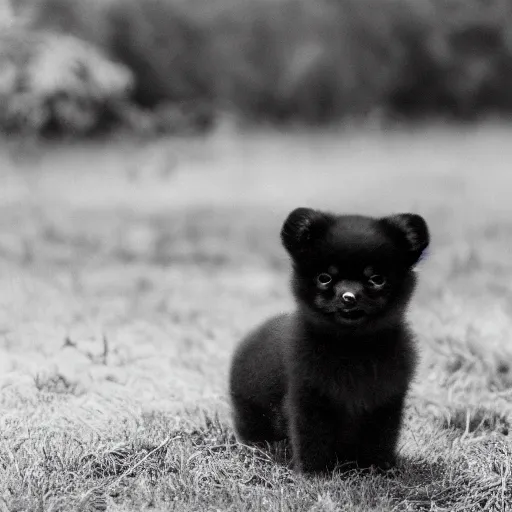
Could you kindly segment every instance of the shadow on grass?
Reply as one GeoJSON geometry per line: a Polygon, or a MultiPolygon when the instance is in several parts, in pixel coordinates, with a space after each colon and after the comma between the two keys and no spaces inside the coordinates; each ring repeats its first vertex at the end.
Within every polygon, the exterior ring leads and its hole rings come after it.
{"type": "MultiPolygon", "coordinates": [[[[435,509],[451,510],[457,506],[466,494],[468,482],[464,475],[455,473],[447,461],[440,459],[433,462],[425,460],[406,458],[402,457],[395,468],[385,472],[374,469],[365,470],[359,469],[344,469],[340,467],[334,472],[319,479],[315,477],[312,481],[322,482],[322,489],[332,489],[336,493],[340,488],[350,489],[355,493],[363,492],[376,499],[386,497],[393,503],[397,510],[430,510],[435,509]]],[[[264,451],[275,464],[291,469],[291,449],[288,442],[280,442],[265,448],[261,447],[256,449],[264,451]]],[[[267,480],[253,478],[250,485],[265,485],[267,480]]],[[[295,480],[292,476],[289,481],[295,480]]]]}
{"type": "MultiPolygon", "coordinates": [[[[400,457],[396,466],[386,471],[375,468],[363,469],[355,467],[351,464],[341,464],[332,472],[325,477],[346,480],[356,477],[371,477],[382,478],[389,482],[394,482],[405,489],[420,491],[421,487],[428,496],[429,486],[435,486],[446,480],[449,468],[447,462],[440,460],[434,462],[400,457]]],[[[239,445],[245,449],[259,452],[277,465],[292,469],[292,449],[289,441],[284,440],[276,443],[263,443],[255,446],[239,445]]]]}
{"type": "Polygon", "coordinates": [[[386,476],[391,479],[389,493],[393,501],[398,504],[411,506],[413,510],[416,509],[431,509],[434,505],[438,507],[445,507],[452,503],[451,494],[453,487],[450,482],[449,475],[449,467],[447,462],[440,460],[433,462],[422,460],[402,458],[397,467],[386,476]]]}

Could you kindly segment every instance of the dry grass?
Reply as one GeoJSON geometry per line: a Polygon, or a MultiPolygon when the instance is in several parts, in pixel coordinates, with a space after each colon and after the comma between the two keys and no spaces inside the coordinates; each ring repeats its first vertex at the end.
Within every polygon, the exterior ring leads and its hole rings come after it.
{"type": "Polygon", "coordinates": [[[512,408],[512,290],[510,172],[510,127],[488,126],[463,131],[444,127],[405,132],[358,132],[282,135],[259,133],[233,136],[220,131],[205,139],[164,140],[143,145],[133,143],[45,148],[4,146],[0,159],[0,425],[0,510],[216,511],[221,510],[318,511],[511,511],[512,496],[510,427],[512,408]],[[291,305],[286,285],[287,263],[276,234],[287,210],[300,204],[376,214],[411,209],[428,217],[434,237],[429,257],[422,268],[421,285],[411,313],[423,350],[423,364],[409,401],[398,469],[390,475],[360,474],[308,480],[289,472],[283,451],[261,452],[235,444],[225,389],[230,354],[239,337],[256,322],[291,305]]]}

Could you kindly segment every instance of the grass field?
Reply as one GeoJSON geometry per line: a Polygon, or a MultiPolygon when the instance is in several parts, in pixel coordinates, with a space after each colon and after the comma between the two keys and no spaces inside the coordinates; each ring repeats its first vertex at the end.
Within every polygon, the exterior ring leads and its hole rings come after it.
{"type": "Polygon", "coordinates": [[[207,138],[162,140],[144,144],[126,141],[55,148],[3,145],[0,159],[0,511],[168,511],[444,511],[512,511],[511,443],[509,433],[512,420],[512,145],[512,126],[487,125],[469,128],[451,127],[282,134],[263,132],[240,134],[220,130],[207,138]],[[237,445],[231,425],[226,390],[228,362],[236,341],[257,322],[292,305],[287,288],[288,263],[278,241],[279,228],[288,210],[300,205],[374,214],[413,210],[426,216],[434,238],[410,314],[422,348],[422,364],[408,403],[399,467],[389,475],[334,475],[332,479],[306,479],[291,472],[277,455],[237,445]]]}

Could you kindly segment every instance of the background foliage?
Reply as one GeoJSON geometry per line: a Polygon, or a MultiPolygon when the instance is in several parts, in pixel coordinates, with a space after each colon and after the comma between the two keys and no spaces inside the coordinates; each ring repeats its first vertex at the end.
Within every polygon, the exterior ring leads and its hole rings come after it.
{"type": "MultiPolygon", "coordinates": [[[[186,119],[196,126],[207,127],[219,112],[231,111],[244,118],[277,122],[297,121],[318,124],[380,112],[389,117],[447,116],[466,119],[490,113],[508,113],[512,105],[512,4],[507,0],[320,0],[316,2],[304,0],[31,0],[24,0],[26,20],[14,37],[1,38],[2,53],[27,53],[26,46],[39,46],[49,39],[71,35],[94,46],[85,52],[74,38],[58,39],[58,47],[68,49],[55,53],[53,76],[65,77],[78,60],[92,69],[99,53],[126,68],[103,65],[95,71],[95,79],[86,85],[67,84],[66,94],[81,106],[84,87],[97,105],[93,121],[76,116],[65,124],[82,131],[104,124],[103,108],[106,99],[122,97],[138,109],[161,110],[175,119],[186,119]],[[133,88],[128,87],[127,71],[133,75],[133,88]],[[104,85],[117,83],[113,89],[104,85]]],[[[46,104],[58,91],[45,89],[43,100],[37,84],[30,84],[25,92],[33,97],[29,103],[46,104]]],[[[32,72],[38,74],[41,50],[30,51],[32,72]]],[[[16,104],[19,90],[11,87],[5,93],[16,104]]],[[[9,129],[13,122],[9,108],[1,124],[9,129]]],[[[40,129],[40,120],[28,116],[26,123],[36,129],[40,129]]],[[[156,122],[158,126],[169,129],[172,125],[156,122]]]]}

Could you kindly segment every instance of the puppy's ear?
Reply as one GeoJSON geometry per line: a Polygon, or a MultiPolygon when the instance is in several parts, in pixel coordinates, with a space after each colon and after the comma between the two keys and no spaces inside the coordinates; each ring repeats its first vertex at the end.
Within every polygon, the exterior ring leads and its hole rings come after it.
{"type": "Polygon", "coordinates": [[[391,230],[393,237],[406,252],[406,261],[409,266],[415,265],[420,258],[422,254],[429,244],[430,238],[429,231],[426,222],[420,215],[407,213],[386,217],[380,220],[391,230]]]}
{"type": "Polygon", "coordinates": [[[327,214],[313,209],[300,207],[294,210],[290,213],[283,225],[281,232],[281,240],[283,245],[291,256],[296,259],[307,254],[310,248],[313,246],[314,242],[324,235],[331,221],[331,217],[327,214]]]}

